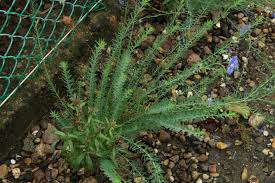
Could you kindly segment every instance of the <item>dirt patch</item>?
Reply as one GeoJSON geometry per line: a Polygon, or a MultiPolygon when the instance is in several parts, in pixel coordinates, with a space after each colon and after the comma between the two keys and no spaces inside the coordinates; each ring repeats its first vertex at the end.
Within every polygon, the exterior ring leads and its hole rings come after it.
{"type": "MultiPolygon", "coordinates": [[[[159,132],[144,132],[139,137],[159,159],[163,169],[164,175],[168,182],[181,183],[185,183],[189,182],[194,183],[208,182],[215,183],[230,183],[251,182],[254,178],[254,182],[273,183],[274,179],[275,164],[274,160],[274,135],[275,130],[274,125],[262,125],[256,128],[251,127],[246,120],[240,117],[239,118],[219,121],[211,119],[194,124],[194,126],[200,128],[207,133],[201,140],[185,133],[173,133],[167,130],[162,130],[159,132]]],[[[50,140],[45,140],[45,135],[54,124],[49,120],[40,122],[40,125],[34,125],[24,139],[23,148],[17,151],[20,156],[12,155],[3,162],[4,167],[8,165],[11,171],[7,172],[5,179],[12,182],[25,182],[29,181],[40,182],[49,182],[53,181],[64,182],[82,182],[86,181],[103,182],[107,182],[100,171],[97,171],[92,173],[82,168],[76,172],[72,172],[72,168],[64,160],[61,156],[62,143],[57,144],[54,149],[51,145],[50,140]],[[17,179],[12,173],[13,168],[19,168],[23,174],[17,179]]],[[[257,54],[249,52],[247,45],[247,40],[241,40],[231,48],[234,54],[238,54],[240,58],[240,69],[239,73],[235,72],[231,78],[219,78],[213,87],[211,85],[209,91],[213,90],[213,102],[217,96],[221,98],[231,92],[237,90],[243,92],[251,88],[256,87],[269,72],[265,69],[263,61],[257,54]]],[[[206,38],[192,48],[192,54],[197,54],[193,58],[202,57],[214,51],[217,45],[230,36],[230,29],[238,32],[237,27],[230,27],[228,21],[224,20],[220,25],[216,26],[214,30],[207,32],[206,38]]],[[[93,23],[88,26],[83,27],[83,31],[77,33],[76,37],[82,37],[87,34],[95,37],[106,36],[106,40],[110,40],[114,29],[110,29],[110,27],[116,28],[117,24],[115,16],[109,14],[105,19],[102,15],[98,14],[97,19],[92,21],[93,23]],[[107,29],[106,34],[102,30],[107,29]],[[103,27],[97,26],[102,23],[103,27]]],[[[91,42],[84,43],[70,41],[72,48],[68,51],[74,53],[72,58],[64,56],[73,66],[78,66],[87,62],[90,48],[94,42],[94,38],[91,42]],[[84,62],[75,61],[80,60],[84,62]]],[[[263,51],[267,51],[268,57],[273,48],[272,44],[273,24],[270,24],[270,16],[265,14],[266,22],[258,27],[261,31],[256,37],[265,36],[264,40],[260,39],[254,43],[255,48],[263,51]],[[269,31],[264,30],[266,25],[269,31]]],[[[153,18],[142,23],[151,23],[159,27],[156,32],[156,36],[161,32],[163,27],[161,23],[166,21],[162,18],[153,18]]],[[[186,59],[182,59],[171,73],[176,74],[179,70],[184,68],[188,63],[186,59]]],[[[230,19],[237,23],[244,17],[237,12],[233,12],[230,19]]],[[[274,110],[271,106],[259,106],[268,113],[273,114],[274,110]]],[[[171,48],[172,41],[177,41],[176,36],[165,44],[166,49],[171,48]]],[[[204,75],[195,76],[190,78],[188,82],[194,82],[199,78],[201,79],[204,75]]],[[[148,44],[143,44],[141,50],[145,47],[149,47],[153,40],[148,44]]],[[[255,37],[252,33],[250,38],[255,37]]],[[[145,164],[140,158],[139,161],[145,164]]],[[[48,134],[48,139],[51,139],[48,134]]]]}
{"type": "MultiPolygon", "coordinates": [[[[13,156],[20,148],[20,141],[28,130],[29,126],[38,122],[54,108],[56,99],[53,95],[46,81],[42,66],[32,79],[28,81],[17,91],[16,95],[9,100],[0,110],[1,116],[1,124],[0,139],[1,146],[0,159],[2,159],[9,154],[13,156]]],[[[94,43],[100,38],[110,41],[113,37],[120,17],[120,7],[114,2],[108,2],[106,5],[106,10],[99,12],[93,12],[77,29],[74,37],[66,41],[62,47],[58,48],[56,56],[48,66],[48,70],[51,77],[53,78],[57,75],[58,69],[58,65],[60,61],[67,61],[71,67],[84,64],[87,62],[92,50],[94,43]]],[[[62,92],[62,82],[55,80],[55,83],[62,92]]]]}

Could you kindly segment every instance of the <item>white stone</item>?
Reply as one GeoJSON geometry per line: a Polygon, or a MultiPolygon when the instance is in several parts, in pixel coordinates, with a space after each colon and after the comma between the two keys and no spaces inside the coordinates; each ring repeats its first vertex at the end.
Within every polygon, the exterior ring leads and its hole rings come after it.
{"type": "Polygon", "coordinates": [[[243,92],[244,90],[244,88],[243,87],[239,87],[239,91],[243,92]]]}
{"type": "Polygon", "coordinates": [[[232,37],[233,43],[238,43],[239,41],[237,37],[233,36],[232,37]]]}
{"type": "Polygon", "coordinates": [[[10,161],[12,165],[16,164],[16,160],[12,159],[10,160],[12,161],[10,161]]]}
{"type": "Polygon", "coordinates": [[[112,50],[110,46],[107,48],[107,53],[110,54],[112,50]]]}
{"type": "Polygon", "coordinates": [[[225,54],[222,54],[223,59],[226,60],[229,58],[229,55],[225,54]]]}
{"type": "Polygon", "coordinates": [[[183,91],[181,90],[177,90],[177,95],[182,95],[183,93],[183,91]]]}
{"type": "Polygon", "coordinates": [[[269,132],[265,130],[263,131],[263,135],[267,137],[269,134],[269,132]]]}
{"type": "Polygon", "coordinates": [[[198,178],[200,179],[197,179],[196,183],[202,183],[203,182],[202,179],[198,178]]]}
{"type": "Polygon", "coordinates": [[[187,94],[187,98],[194,96],[193,95],[193,94],[190,90],[187,94]]]}
{"type": "Polygon", "coordinates": [[[21,173],[21,172],[20,168],[13,168],[12,171],[13,176],[16,180],[17,179],[20,177],[21,173]]]}
{"type": "Polygon", "coordinates": [[[242,57],[242,61],[246,63],[248,63],[248,58],[246,57],[242,57]]]}
{"type": "Polygon", "coordinates": [[[36,135],[38,132],[38,130],[34,130],[32,133],[32,135],[36,136],[36,135]]]}
{"type": "Polygon", "coordinates": [[[225,82],[224,84],[223,82],[220,86],[220,87],[225,88],[226,86],[225,82]]]}
{"type": "Polygon", "coordinates": [[[210,178],[211,177],[207,174],[203,174],[202,176],[204,180],[206,180],[210,178]]]}
{"type": "Polygon", "coordinates": [[[161,145],[161,142],[158,140],[156,140],[156,145],[161,145]]]}
{"type": "Polygon", "coordinates": [[[269,155],[270,149],[263,149],[262,152],[264,154],[267,156],[269,155]]]}
{"type": "Polygon", "coordinates": [[[173,176],[168,177],[170,178],[170,182],[174,182],[174,180],[175,180],[173,176]]]}

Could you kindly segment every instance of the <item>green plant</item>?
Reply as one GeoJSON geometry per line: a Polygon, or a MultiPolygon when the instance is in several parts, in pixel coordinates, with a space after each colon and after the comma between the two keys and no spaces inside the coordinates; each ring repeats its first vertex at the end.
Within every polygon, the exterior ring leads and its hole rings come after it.
{"type": "MultiPolygon", "coordinates": [[[[142,26],[134,34],[133,30],[137,23],[141,12],[149,3],[145,0],[141,0],[134,9],[132,15],[126,24],[120,28],[109,53],[105,53],[106,43],[102,40],[98,41],[93,54],[89,60],[89,65],[85,73],[81,73],[81,78],[75,78],[70,74],[68,65],[62,61],[60,65],[68,95],[66,102],[62,101],[62,112],[53,112],[52,115],[61,129],[56,132],[64,143],[62,151],[74,168],[85,167],[92,170],[98,166],[111,181],[117,183],[124,181],[129,177],[121,175],[122,165],[130,169],[145,182],[153,182],[160,183],[165,182],[162,175],[162,171],[154,155],[148,152],[143,144],[134,140],[137,133],[144,130],[157,130],[163,128],[178,132],[186,132],[191,135],[200,136],[204,133],[199,129],[194,129],[188,125],[195,121],[200,121],[209,118],[221,118],[233,117],[238,114],[247,117],[251,109],[247,104],[256,99],[263,99],[274,91],[274,87],[268,90],[270,84],[274,85],[274,74],[258,87],[245,95],[237,93],[218,99],[212,102],[212,98],[205,97],[210,85],[215,82],[218,78],[226,76],[226,70],[220,55],[227,53],[228,48],[233,45],[234,39],[229,39],[218,46],[214,53],[204,57],[200,61],[187,66],[175,75],[171,74],[170,69],[176,65],[178,60],[185,58],[189,49],[204,36],[205,32],[211,29],[221,17],[225,17],[230,10],[239,6],[245,1],[237,1],[233,4],[224,4],[224,11],[218,19],[205,21],[200,19],[204,14],[196,15],[190,14],[189,7],[183,0],[178,3],[170,20],[164,31],[157,37],[152,45],[144,53],[142,57],[136,55],[136,51],[154,30],[150,25],[142,26]],[[184,46],[177,42],[170,51],[163,53],[162,64],[153,63],[161,47],[168,38],[179,32],[186,32],[184,46]],[[143,161],[150,162],[152,171],[149,176],[137,167],[131,157],[134,153],[141,153],[143,161]],[[206,75],[203,79],[191,86],[184,81],[198,73],[202,73],[206,75]],[[178,17],[183,13],[188,17],[182,22],[178,21],[178,17]],[[100,64],[103,69],[100,75],[96,74],[100,64]],[[239,110],[235,110],[234,106],[238,106],[239,110]],[[148,77],[141,80],[144,76],[148,77]]],[[[252,26],[256,25],[262,20],[258,19],[252,26]]]]}

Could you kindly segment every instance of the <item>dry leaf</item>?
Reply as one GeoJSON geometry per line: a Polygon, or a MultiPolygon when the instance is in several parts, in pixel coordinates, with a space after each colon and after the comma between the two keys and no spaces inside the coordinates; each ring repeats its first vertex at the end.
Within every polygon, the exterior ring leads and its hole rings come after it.
{"type": "Polygon", "coordinates": [[[244,168],[241,175],[241,180],[243,181],[248,179],[248,171],[246,167],[244,167],[244,168]]]}
{"type": "Polygon", "coordinates": [[[233,112],[237,113],[241,115],[246,119],[249,117],[250,113],[250,108],[244,103],[245,104],[237,103],[230,103],[232,104],[228,104],[226,107],[227,110],[233,112]]]}
{"type": "Polygon", "coordinates": [[[229,147],[228,146],[228,145],[222,142],[218,142],[216,145],[217,148],[221,150],[223,150],[229,147]]]}
{"type": "Polygon", "coordinates": [[[73,25],[73,19],[67,16],[62,16],[61,21],[64,25],[68,27],[72,27],[73,25]]]}
{"type": "Polygon", "coordinates": [[[274,148],[275,150],[275,137],[273,137],[272,142],[272,148],[274,148]]]}

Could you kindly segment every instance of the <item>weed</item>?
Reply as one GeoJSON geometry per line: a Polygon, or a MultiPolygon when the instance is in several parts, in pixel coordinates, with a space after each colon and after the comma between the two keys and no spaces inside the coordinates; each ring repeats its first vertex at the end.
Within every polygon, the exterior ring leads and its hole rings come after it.
{"type": "MultiPolygon", "coordinates": [[[[227,53],[229,48],[233,45],[235,39],[231,38],[220,44],[212,54],[204,57],[200,61],[187,66],[182,70],[178,70],[177,74],[171,76],[170,69],[176,66],[178,60],[185,58],[188,50],[199,40],[218,22],[219,18],[225,17],[232,8],[237,8],[246,1],[238,0],[221,5],[223,10],[220,17],[213,20],[203,21],[201,18],[214,8],[207,3],[199,8],[190,7],[190,2],[182,0],[177,1],[175,8],[168,24],[160,35],[156,37],[152,45],[145,51],[143,57],[137,57],[135,52],[140,46],[155,30],[149,25],[139,28],[134,37],[133,31],[137,26],[140,14],[148,4],[148,0],[140,0],[126,24],[120,28],[112,45],[110,53],[105,53],[106,43],[102,40],[98,41],[93,54],[89,60],[88,70],[79,78],[75,78],[70,74],[68,64],[63,61],[60,65],[68,95],[66,102],[62,101],[62,112],[51,112],[59,127],[58,134],[64,143],[62,151],[74,168],[83,167],[93,170],[98,166],[111,181],[117,183],[126,181],[127,177],[123,175],[121,166],[127,167],[130,175],[130,169],[145,182],[155,182],[160,183],[164,182],[161,168],[153,154],[149,153],[143,144],[135,141],[135,135],[144,130],[157,130],[163,128],[178,132],[186,132],[191,135],[200,136],[204,133],[199,129],[190,128],[188,124],[210,118],[220,119],[240,115],[247,117],[251,110],[248,106],[249,102],[261,99],[263,100],[273,92],[275,87],[269,88],[270,84],[274,86],[274,74],[256,88],[245,94],[235,93],[219,99],[214,97],[212,92],[209,98],[205,97],[210,85],[215,82],[217,78],[226,77],[228,71],[220,55],[227,53]],[[167,39],[179,32],[185,34],[184,39],[175,44],[162,58],[162,64],[154,64],[160,48],[167,39]],[[141,171],[130,157],[134,153],[142,154],[142,161],[150,163],[151,170],[150,175],[141,171]],[[184,81],[198,73],[206,74],[204,78],[194,85],[188,85],[184,81]],[[100,76],[97,71],[99,64],[104,66],[100,76]],[[186,16],[183,22],[177,20],[182,13],[186,16]],[[148,79],[141,79],[146,75],[148,79]]],[[[233,56],[234,63],[228,62],[232,67],[229,74],[239,68],[235,65],[237,57],[233,56]]],[[[251,23],[251,28],[256,26],[261,20],[257,18],[256,22],[251,23]]],[[[245,37],[247,31],[241,36],[245,37]]],[[[239,32],[234,36],[239,37],[239,32]]]]}

